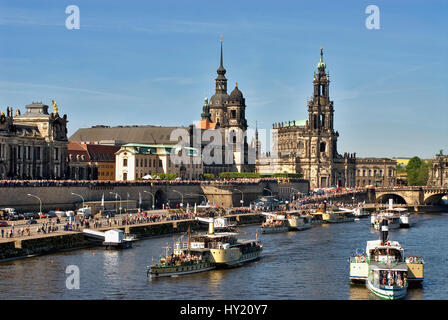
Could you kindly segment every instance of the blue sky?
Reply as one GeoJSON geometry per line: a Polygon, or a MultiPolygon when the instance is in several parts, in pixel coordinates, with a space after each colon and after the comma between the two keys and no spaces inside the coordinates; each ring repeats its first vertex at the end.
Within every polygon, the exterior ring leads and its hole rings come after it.
{"type": "Polygon", "coordinates": [[[448,1],[251,1],[73,1],[53,1],[0,1],[0,109],[4,111],[8,105],[23,110],[25,105],[34,101],[42,101],[50,106],[52,98],[58,102],[60,112],[68,115],[70,136],[77,128],[95,125],[187,125],[200,118],[204,97],[214,94],[214,81],[219,63],[219,37],[223,34],[224,58],[230,93],[236,80],[246,99],[246,115],[250,127],[271,128],[273,122],[307,119],[306,101],[312,94],[312,76],[319,58],[320,47],[324,47],[324,59],[331,78],[330,93],[335,109],[335,128],[339,133],[338,152],[356,152],[359,157],[402,157],[419,156],[428,159],[441,149],[448,151],[448,93],[447,76],[448,42],[448,1]],[[380,8],[380,30],[369,30],[365,27],[366,7],[372,3],[380,8]],[[80,10],[80,30],[67,30],[65,7],[76,4],[80,10]]]}

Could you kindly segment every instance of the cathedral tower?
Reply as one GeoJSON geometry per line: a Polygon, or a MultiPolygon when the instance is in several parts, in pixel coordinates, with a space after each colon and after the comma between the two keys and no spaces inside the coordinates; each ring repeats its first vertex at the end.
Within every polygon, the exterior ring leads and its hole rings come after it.
{"type": "Polygon", "coordinates": [[[211,97],[210,102],[210,109],[211,117],[212,121],[216,123],[216,127],[226,127],[227,123],[226,104],[230,97],[227,93],[227,80],[225,76],[226,70],[223,66],[223,57],[222,40],[221,36],[221,46],[220,65],[217,71],[218,76],[215,80],[215,94],[211,97]]]}

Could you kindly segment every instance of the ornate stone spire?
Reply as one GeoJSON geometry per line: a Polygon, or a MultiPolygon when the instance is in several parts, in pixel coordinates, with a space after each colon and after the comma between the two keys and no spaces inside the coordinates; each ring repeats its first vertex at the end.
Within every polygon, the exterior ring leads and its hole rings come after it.
{"type": "Polygon", "coordinates": [[[223,48],[222,46],[223,38],[221,35],[220,44],[221,42],[220,55],[220,65],[218,69],[217,68],[218,77],[219,79],[221,75],[225,80],[225,76],[226,70],[223,66],[223,48]]]}

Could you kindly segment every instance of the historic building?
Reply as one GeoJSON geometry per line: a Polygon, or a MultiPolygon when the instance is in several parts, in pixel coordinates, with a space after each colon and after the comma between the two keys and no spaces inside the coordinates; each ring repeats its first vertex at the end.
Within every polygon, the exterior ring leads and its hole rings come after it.
{"type": "MultiPolygon", "coordinates": [[[[313,77],[313,97],[307,102],[308,108],[308,119],[299,121],[289,121],[273,124],[273,155],[262,156],[258,158],[256,168],[259,173],[268,173],[281,172],[302,174],[303,178],[309,180],[311,188],[337,186],[353,187],[357,185],[373,184],[373,179],[364,179],[356,174],[368,170],[381,172],[383,186],[394,182],[386,176],[390,171],[388,167],[396,165],[394,161],[387,159],[356,159],[356,153],[349,153],[339,154],[337,148],[338,132],[334,130],[334,102],[330,100],[330,94],[329,90],[330,78],[323,60],[323,52],[321,48],[320,59],[317,65],[317,70],[313,77]]],[[[256,143],[258,147],[258,137],[256,143]]]]}
{"type": "Polygon", "coordinates": [[[13,116],[13,109],[8,106],[6,114],[2,112],[0,118],[0,178],[5,179],[55,179],[64,178],[68,175],[66,162],[67,150],[67,115],[61,117],[58,112],[58,107],[53,100],[54,113],[48,113],[48,106],[42,103],[35,102],[25,106],[26,110],[23,115],[18,108],[13,116]]]}
{"type": "Polygon", "coordinates": [[[388,158],[356,158],[356,186],[362,186],[371,185],[377,187],[388,187],[393,186],[397,184],[397,172],[396,165],[397,167],[396,161],[388,158]]]}
{"type": "Polygon", "coordinates": [[[432,161],[431,165],[429,169],[429,174],[427,186],[431,186],[440,187],[444,186],[444,187],[448,186],[448,155],[443,155],[442,152],[436,156],[432,161]]]}
{"type": "Polygon", "coordinates": [[[120,147],[108,145],[86,144],[70,141],[67,149],[68,157],[68,170],[70,179],[81,180],[115,180],[115,154],[120,148],[120,147]]]}
{"type": "MultiPolygon", "coordinates": [[[[229,95],[227,92],[227,85],[226,70],[223,65],[223,61],[222,38],[221,43],[220,64],[217,70],[218,77],[215,80],[215,93],[210,99],[210,103],[205,99],[201,116],[201,120],[197,123],[194,129],[200,130],[201,137],[204,130],[218,130],[222,138],[219,141],[222,147],[221,151],[222,157],[218,163],[204,163],[204,173],[212,173],[216,176],[225,171],[252,172],[255,170],[255,154],[247,142],[246,132],[248,127],[245,113],[246,109],[246,103],[243,94],[238,87],[238,83],[235,83],[235,87],[229,95]],[[232,153],[231,162],[226,155],[226,148],[232,153]],[[252,161],[248,160],[251,154],[254,155],[252,161]]],[[[201,149],[213,142],[213,139],[202,138],[201,141],[201,149]]]]}
{"type": "Polygon", "coordinates": [[[189,147],[184,147],[186,158],[182,163],[178,163],[172,159],[172,149],[176,147],[169,145],[157,145],[135,144],[127,144],[122,146],[116,154],[116,180],[126,181],[127,180],[134,180],[151,178],[160,173],[174,173],[183,179],[200,179],[203,173],[202,164],[202,160],[197,150],[189,147]]]}

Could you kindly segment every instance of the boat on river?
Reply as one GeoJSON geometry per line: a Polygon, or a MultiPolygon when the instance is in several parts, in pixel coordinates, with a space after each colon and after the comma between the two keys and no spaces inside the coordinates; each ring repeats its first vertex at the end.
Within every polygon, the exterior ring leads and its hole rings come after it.
{"type": "Polygon", "coordinates": [[[167,276],[174,276],[202,272],[221,267],[231,267],[240,265],[244,263],[258,259],[262,251],[262,245],[257,236],[256,239],[239,239],[237,232],[214,232],[214,219],[212,218],[209,224],[209,233],[192,236],[188,233],[188,242],[179,241],[174,243],[174,249],[172,254],[167,253],[157,264],[153,264],[146,274],[152,278],[167,276]]]}
{"type": "Polygon", "coordinates": [[[260,229],[262,234],[276,233],[285,232],[289,231],[289,222],[287,218],[284,214],[280,214],[270,213],[263,212],[262,214],[266,216],[266,221],[262,224],[260,229]]]}
{"type": "Polygon", "coordinates": [[[289,230],[298,231],[306,230],[307,229],[311,228],[312,224],[312,216],[310,215],[304,215],[299,213],[301,212],[297,211],[289,211],[287,217],[289,225],[289,230]]]}
{"type": "Polygon", "coordinates": [[[322,215],[324,224],[325,223],[338,223],[353,222],[355,221],[355,217],[353,213],[353,210],[344,210],[336,209],[338,210],[333,210],[325,211],[322,215]]]}
{"type": "Polygon", "coordinates": [[[393,207],[393,202],[390,198],[388,209],[382,210],[377,213],[371,215],[371,225],[377,230],[379,230],[381,221],[384,219],[388,220],[389,229],[408,228],[412,226],[411,221],[411,217],[409,211],[405,208],[393,207]]]}
{"type": "Polygon", "coordinates": [[[384,219],[381,224],[381,234],[379,240],[367,241],[366,249],[364,254],[356,254],[350,258],[350,281],[354,283],[359,282],[365,282],[368,289],[381,299],[391,300],[404,298],[407,292],[408,284],[420,284],[424,278],[424,270],[423,272],[424,261],[422,257],[413,256],[405,257],[404,250],[399,241],[392,241],[388,239],[388,220],[384,219]]]}

